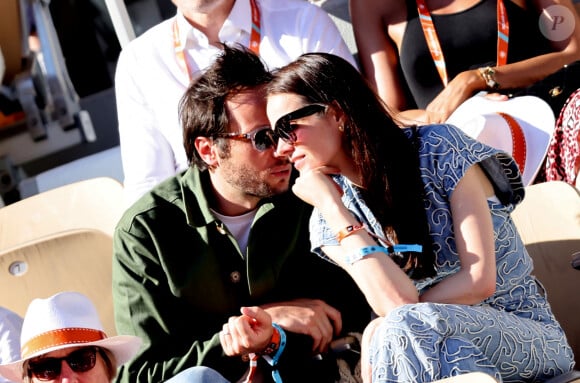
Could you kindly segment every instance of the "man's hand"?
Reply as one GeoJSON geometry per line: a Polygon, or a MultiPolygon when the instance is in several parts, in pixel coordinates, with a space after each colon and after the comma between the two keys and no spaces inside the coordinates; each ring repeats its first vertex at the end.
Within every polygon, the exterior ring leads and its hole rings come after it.
{"type": "Polygon", "coordinates": [[[327,304],[321,300],[315,299],[297,299],[291,301],[274,303],[262,306],[271,317],[273,322],[277,323],[284,329],[291,332],[307,335],[313,339],[313,350],[314,354],[326,352],[332,339],[339,334],[342,328],[342,320],[340,312],[327,304]]]}
{"type": "Polygon", "coordinates": [[[228,322],[224,324],[219,336],[222,347],[226,355],[231,356],[242,355],[246,355],[250,353],[257,353],[262,351],[268,346],[273,333],[272,320],[269,314],[264,310],[258,307],[241,307],[242,316],[229,317],[228,322]]]}

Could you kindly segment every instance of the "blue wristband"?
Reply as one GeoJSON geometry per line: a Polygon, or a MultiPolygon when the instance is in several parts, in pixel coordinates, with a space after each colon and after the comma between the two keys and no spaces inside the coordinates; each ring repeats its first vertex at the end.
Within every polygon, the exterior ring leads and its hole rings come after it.
{"type": "Polygon", "coordinates": [[[280,343],[278,348],[276,352],[272,358],[268,355],[261,356],[267,361],[270,366],[274,367],[272,371],[272,377],[275,383],[283,383],[279,372],[276,366],[284,349],[286,345],[286,336],[285,332],[278,324],[273,322],[272,326],[277,329],[280,335],[280,343]]]}
{"type": "Polygon", "coordinates": [[[272,366],[276,366],[282,353],[283,352],[286,345],[286,335],[283,329],[276,323],[272,323],[272,326],[277,329],[280,335],[280,344],[275,354],[271,357],[268,355],[263,355],[263,358],[272,366]]]}
{"type": "Polygon", "coordinates": [[[389,252],[390,253],[411,252],[422,252],[422,246],[417,244],[408,245],[404,244],[398,244],[388,248],[389,252]]]}
{"type": "Polygon", "coordinates": [[[401,244],[391,246],[388,248],[381,246],[370,246],[364,247],[360,249],[354,253],[346,256],[345,261],[351,265],[365,257],[370,254],[377,252],[381,252],[387,254],[397,254],[401,252],[422,252],[422,246],[417,244],[409,245],[401,244]]]}

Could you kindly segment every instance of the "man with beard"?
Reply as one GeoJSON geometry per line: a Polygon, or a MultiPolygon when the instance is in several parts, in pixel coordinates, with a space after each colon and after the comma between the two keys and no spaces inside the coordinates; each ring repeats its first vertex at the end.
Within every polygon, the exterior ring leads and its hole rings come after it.
{"type": "Polygon", "coordinates": [[[211,64],[220,51],[221,43],[241,44],[258,53],[271,70],[286,65],[302,54],[308,52],[326,52],[340,55],[356,66],[354,59],[332,19],[321,7],[304,0],[172,0],[177,9],[176,15],[154,26],[123,48],[116,66],[115,84],[121,152],[124,175],[124,192],[127,205],[131,203],[161,181],[189,167],[188,158],[182,146],[181,129],[177,113],[178,102],[189,85],[211,64]]]}
{"type": "Polygon", "coordinates": [[[189,87],[180,102],[179,111],[190,168],[153,188],[128,209],[117,226],[114,239],[113,292],[117,330],[121,334],[137,335],[143,339],[143,346],[134,360],[123,366],[117,382],[157,382],[205,381],[196,374],[209,368],[228,381],[237,381],[248,371],[249,359],[257,359],[258,371],[265,372],[265,378],[281,375],[285,383],[296,381],[334,382],[337,378],[337,363],[330,357],[329,346],[332,340],[350,332],[362,332],[370,317],[370,310],[359,290],[341,269],[309,253],[308,222],[311,210],[288,190],[294,172],[288,159],[275,154],[277,140],[269,126],[265,106],[264,89],[271,77],[259,58],[245,49],[223,46],[223,52],[204,74],[189,87]],[[229,329],[254,316],[251,329],[267,335],[267,339],[245,338],[233,345],[229,329]]]}

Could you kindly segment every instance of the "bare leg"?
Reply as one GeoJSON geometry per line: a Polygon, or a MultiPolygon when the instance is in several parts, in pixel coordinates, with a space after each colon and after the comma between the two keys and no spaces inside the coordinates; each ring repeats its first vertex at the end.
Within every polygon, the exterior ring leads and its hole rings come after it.
{"type": "Polygon", "coordinates": [[[363,383],[372,383],[372,367],[369,362],[368,356],[368,352],[370,340],[380,322],[385,319],[382,317],[378,317],[370,322],[365,329],[362,336],[361,347],[361,376],[363,380],[363,383]]]}

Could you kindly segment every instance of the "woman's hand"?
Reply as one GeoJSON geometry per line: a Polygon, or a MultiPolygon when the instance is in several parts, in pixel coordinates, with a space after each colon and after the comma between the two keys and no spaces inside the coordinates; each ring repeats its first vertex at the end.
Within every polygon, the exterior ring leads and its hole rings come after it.
{"type": "Polygon", "coordinates": [[[448,84],[429,104],[426,109],[429,113],[430,123],[444,123],[448,118],[457,108],[461,104],[466,100],[474,95],[477,91],[486,89],[486,85],[478,70],[476,69],[462,72],[452,79],[448,84]]]}
{"type": "MultiPolygon", "coordinates": [[[[399,112],[395,115],[395,119],[398,124],[403,127],[418,125],[434,124],[445,123],[450,115],[447,115],[447,112],[442,112],[439,110],[433,111],[422,109],[411,109],[399,112]]],[[[510,98],[502,93],[486,93],[485,98],[496,101],[505,101],[510,98]]],[[[450,105],[442,105],[443,108],[450,107],[450,105]]],[[[451,112],[452,114],[455,110],[454,108],[451,112]]]]}
{"type": "Polygon", "coordinates": [[[316,168],[301,172],[292,188],[293,193],[309,204],[318,208],[322,211],[325,206],[341,204],[342,189],[334,182],[330,176],[332,174],[338,174],[339,170],[335,168],[326,166],[316,168]]]}

